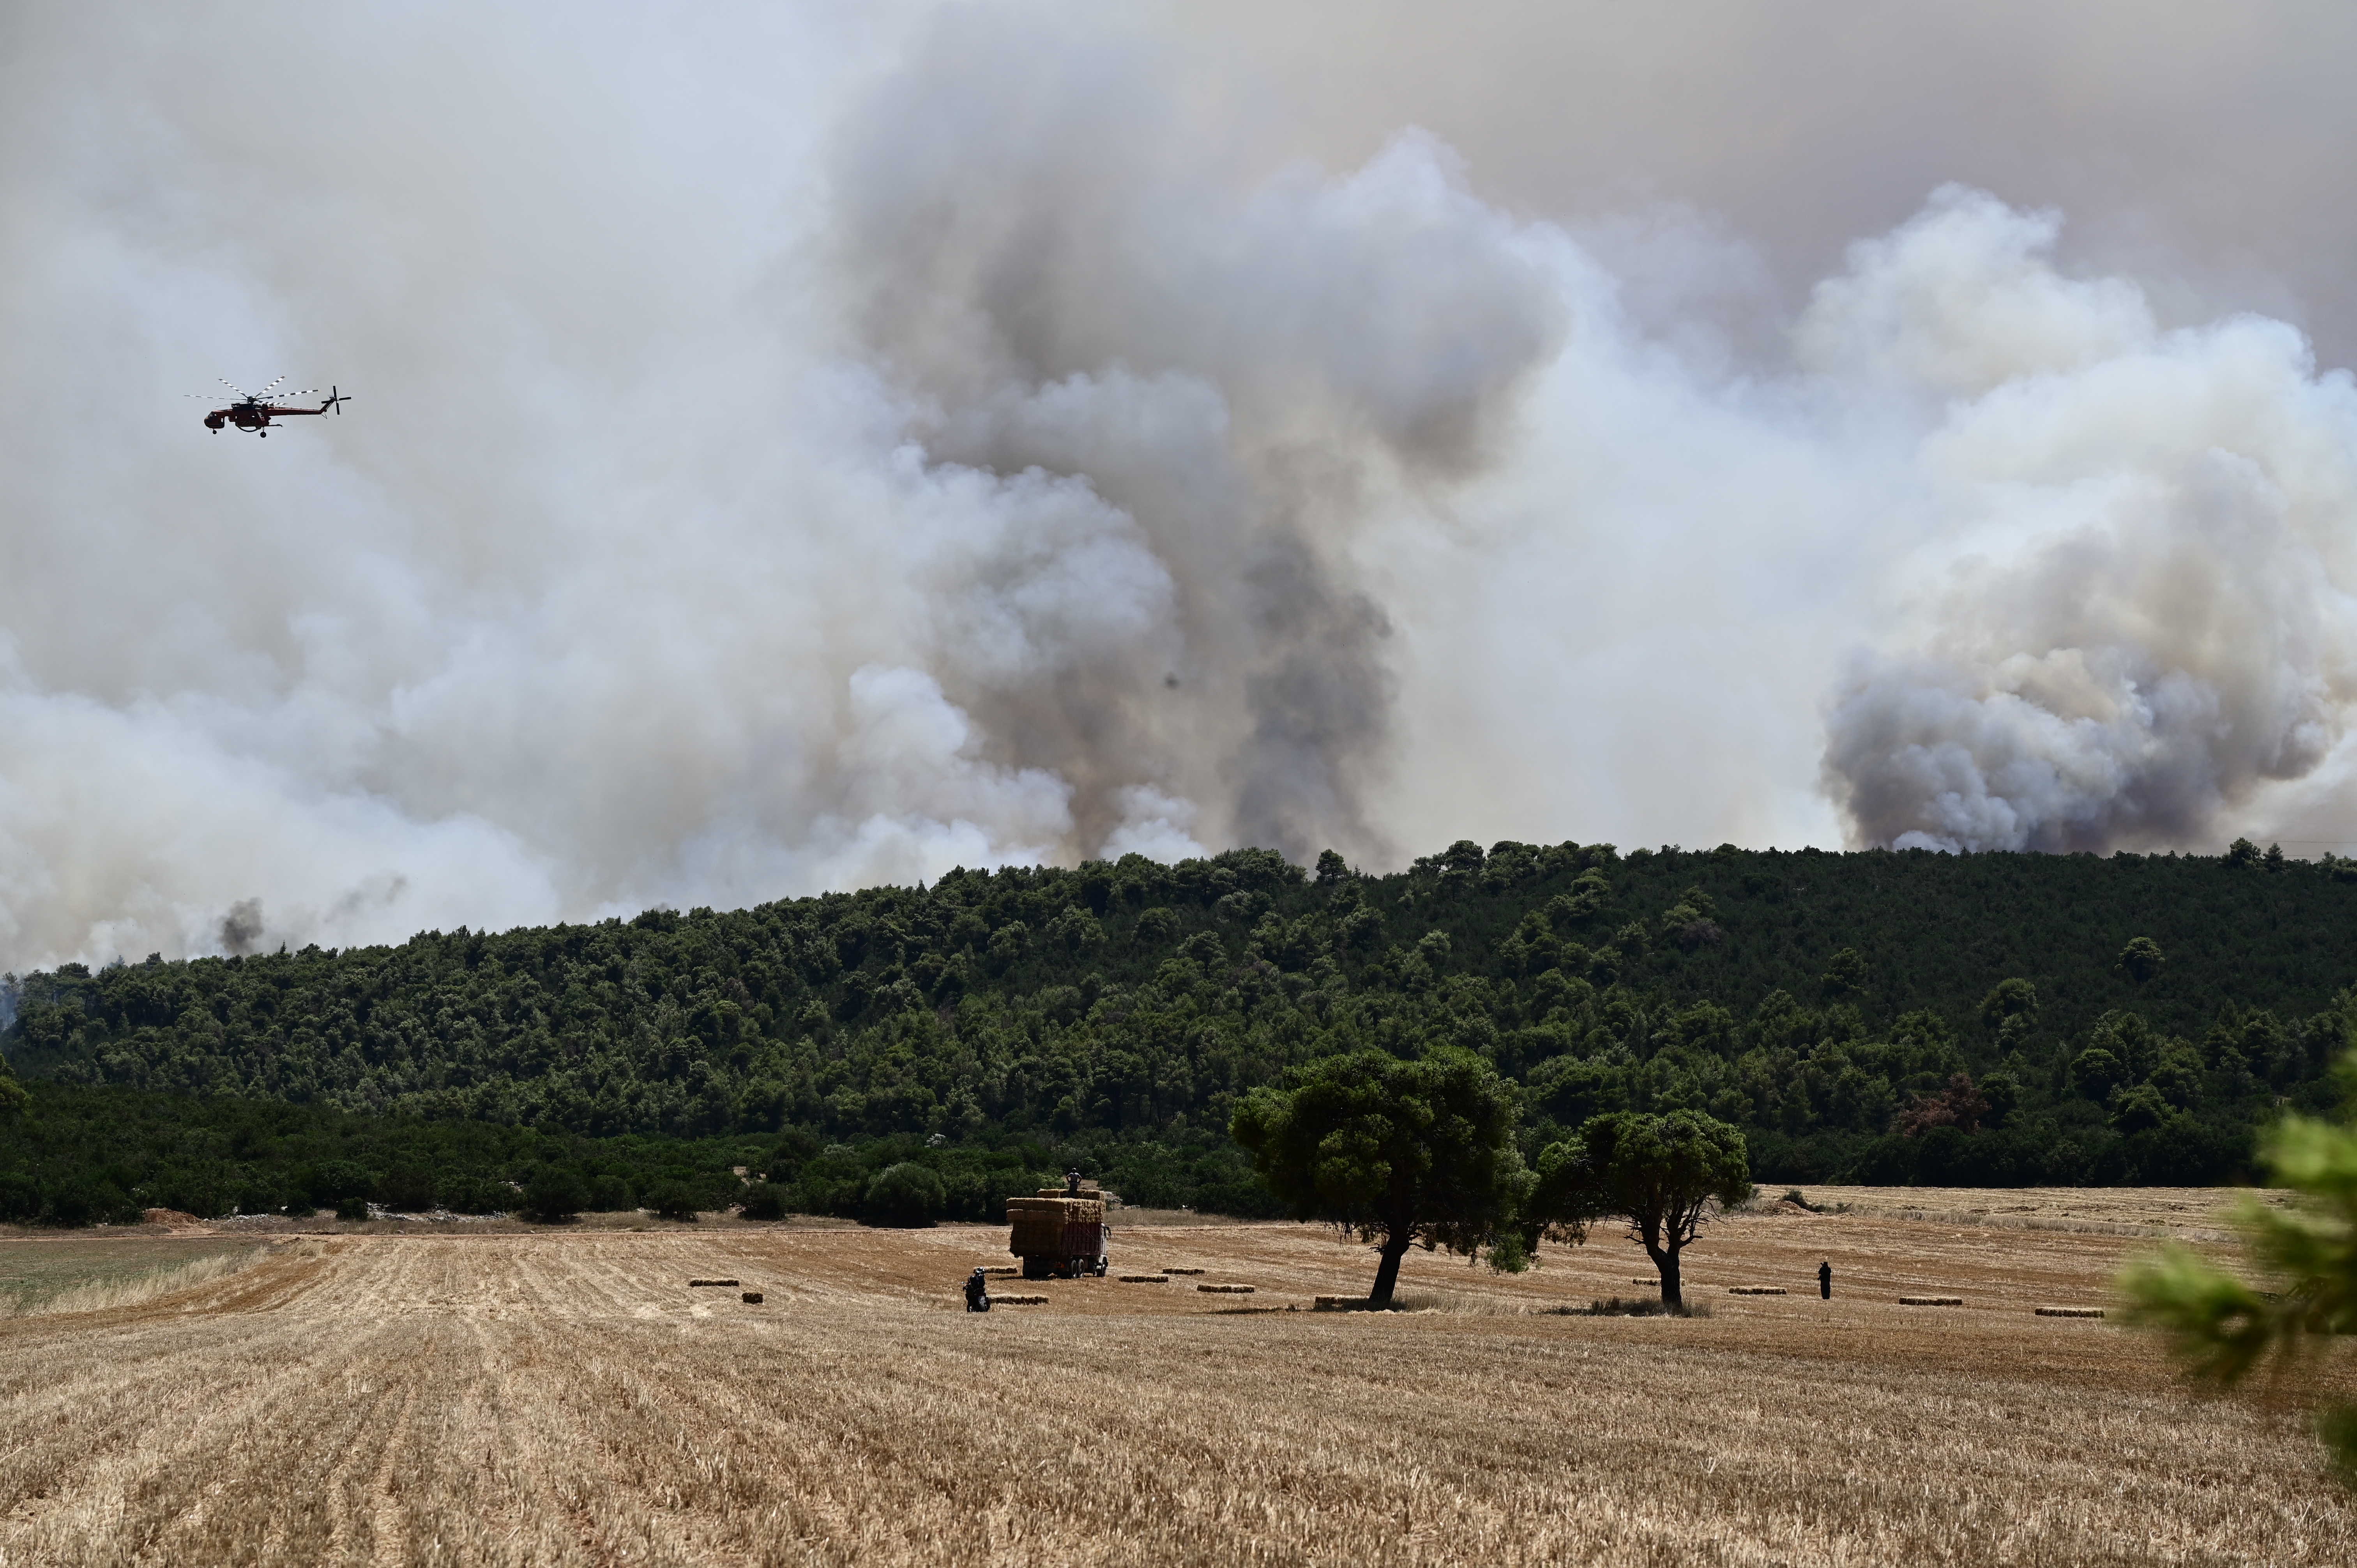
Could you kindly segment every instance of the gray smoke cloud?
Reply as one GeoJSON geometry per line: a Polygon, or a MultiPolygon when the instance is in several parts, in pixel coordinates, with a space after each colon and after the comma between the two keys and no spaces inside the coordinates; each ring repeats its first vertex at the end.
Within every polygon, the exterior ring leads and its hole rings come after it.
{"type": "Polygon", "coordinates": [[[2347,788],[2351,389],[2281,320],[2228,312],[2180,319],[2182,295],[2063,252],[2059,215],[1924,177],[1915,215],[1856,245],[1792,314],[1740,227],[1678,200],[1540,218],[1405,113],[1371,145],[1310,163],[1276,64],[1190,43],[1198,14],[1030,7],[705,8],[687,17],[576,7],[189,15],[96,5],[11,12],[0,27],[0,390],[26,416],[0,424],[0,966],[359,941],[929,878],[951,867],[1263,844],[1382,865],[1457,837],[2087,846],[2177,842],[2328,815],[2347,788]],[[347,413],[253,438],[206,434],[183,392],[285,372],[354,394],[347,413]]]}
{"type": "Polygon", "coordinates": [[[261,950],[264,929],[264,923],[261,900],[250,898],[235,902],[221,920],[218,934],[219,946],[225,954],[241,956],[261,950]]]}
{"type": "Polygon", "coordinates": [[[1239,182],[1184,120],[1166,72],[1136,48],[1007,27],[1005,16],[968,16],[942,28],[845,130],[835,181],[843,199],[828,260],[852,287],[845,316],[914,407],[909,427],[932,459],[1009,482],[1071,488],[1061,505],[1103,511],[1085,545],[1023,540],[979,567],[994,613],[954,628],[939,661],[945,690],[1009,758],[1047,768],[1071,786],[1075,844],[1151,847],[1132,822],[1142,790],[1185,799],[1213,842],[1270,844],[1300,858],[1329,845],[1379,858],[1388,848],[1366,815],[1361,785],[1386,758],[1388,621],[1343,559],[1357,521],[1382,494],[1446,486],[1494,457],[1501,415],[1561,339],[1566,310],[1515,226],[1468,194],[1454,156],[1422,134],[1405,134],[1346,178],[1299,166],[1255,185],[1239,182]]]}
{"type": "Polygon", "coordinates": [[[1559,347],[1567,316],[1528,231],[1473,197],[1450,151],[1411,131],[1355,171],[1258,165],[1201,133],[1148,36],[1020,9],[824,19],[731,12],[705,36],[613,13],[480,19],[429,7],[394,27],[317,16],[283,34],[146,18],[125,48],[107,13],[19,18],[6,179],[22,192],[0,261],[16,282],[10,390],[113,416],[8,435],[12,603],[0,658],[0,939],[26,962],[74,952],[241,950],[261,940],[332,941],[933,876],[952,866],[1270,843],[1294,854],[1391,853],[1366,796],[1392,753],[1388,618],[1350,556],[1365,518],[1420,512],[1497,459],[1517,396],[1559,347]],[[170,392],[264,379],[290,361],[355,395],[347,413],[253,439],[207,435],[170,392]],[[270,95],[300,136],[255,130],[243,104],[270,95]]]}
{"type": "Polygon", "coordinates": [[[1895,236],[1857,248],[1850,274],[1822,285],[1800,334],[1803,358],[1825,375],[1938,408],[1916,456],[1945,520],[1945,568],[1919,596],[1922,633],[1910,650],[1857,657],[1829,704],[1826,784],[1864,843],[1944,849],[2094,850],[2204,842],[2266,785],[2313,775],[2342,740],[2357,681],[2357,628],[2348,595],[2350,525],[2357,515],[2357,400],[2346,373],[2319,379],[2299,334],[2255,317],[2163,333],[2136,289],[2121,279],[2067,280],[2050,265],[2055,221],[1952,191],[1895,236]]]}

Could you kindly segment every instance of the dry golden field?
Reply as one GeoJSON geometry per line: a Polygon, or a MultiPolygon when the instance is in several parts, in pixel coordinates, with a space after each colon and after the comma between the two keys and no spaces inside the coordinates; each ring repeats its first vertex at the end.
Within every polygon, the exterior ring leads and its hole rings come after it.
{"type": "MultiPolygon", "coordinates": [[[[1403,1290],[1432,1309],[1394,1315],[1312,1313],[1312,1296],[1363,1290],[1372,1260],[1319,1230],[1285,1226],[1161,1227],[1116,1232],[1115,1271],[1201,1267],[1160,1285],[1092,1280],[1027,1284],[1049,1304],[966,1316],[954,1290],[973,1263],[1006,1261],[999,1230],[593,1231],[291,1240],[229,1276],[102,1310],[0,1319],[0,1563],[2328,1563],[2351,1561],[2357,1507],[2327,1478],[2298,1411],[2190,1398],[2148,1342],[2107,1323],[2037,1317],[2034,1305],[2098,1304],[2136,1228],[2212,1229],[2212,1195],[2069,1195],[2079,1213],[1999,1212],[2029,1196],[1942,1194],[1936,1219],[1773,1210],[1727,1218],[1689,1257],[1689,1297],[1715,1310],[1691,1320],[1547,1316],[1547,1306],[1641,1293],[1642,1253],[1611,1236],[1511,1279],[1435,1256],[1411,1259],[1403,1290]],[[1960,1294],[1960,1310],[1898,1306],[1899,1294],[1960,1294]],[[1835,1267],[1836,1299],[1814,1298],[1818,1259],[1835,1267]],[[1251,1296],[1200,1294],[1196,1281],[1255,1285],[1251,1296]],[[1733,1285],[1784,1285],[1789,1296],[1729,1295],[1733,1285]]],[[[39,1248],[114,1242],[0,1241],[0,1273],[39,1248]]]]}

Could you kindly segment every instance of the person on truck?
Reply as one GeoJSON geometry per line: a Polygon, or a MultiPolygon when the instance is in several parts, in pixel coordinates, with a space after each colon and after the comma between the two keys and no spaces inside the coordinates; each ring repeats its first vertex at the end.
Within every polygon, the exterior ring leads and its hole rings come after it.
{"type": "Polygon", "coordinates": [[[977,1266],[966,1280],[964,1289],[967,1311],[972,1312],[988,1312],[991,1305],[987,1291],[987,1279],[984,1268],[977,1266]]]}
{"type": "Polygon", "coordinates": [[[1070,1168],[1065,1175],[1067,1197],[1079,1197],[1082,1194],[1082,1177],[1078,1168],[1070,1168]]]}

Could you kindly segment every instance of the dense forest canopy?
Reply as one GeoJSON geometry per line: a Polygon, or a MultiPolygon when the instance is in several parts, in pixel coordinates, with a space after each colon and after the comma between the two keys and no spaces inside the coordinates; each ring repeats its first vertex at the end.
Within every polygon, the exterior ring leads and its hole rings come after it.
{"type": "MultiPolygon", "coordinates": [[[[2352,1041],[2357,864],[2294,862],[2240,843],[2223,857],[1644,850],[1462,842],[1393,876],[1359,875],[1330,853],[1310,873],[1261,849],[1165,865],[1136,856],[1077,867],[953,872],[933,885],[508,932],[427,932],[401,946],[58,968],[8,982],[5,1055],[35,1090],[34,1119],[102,1093],[281,1101],[367,1124],[490,1123],[582,1150],[612,1139],[706,1141],[706,1169],[733,1149],[881,1149],[947,1167],[1018,1145],[1008,1170],[1082,1151],[1145,1201],[1250,1208],[1226,1125],[1237,1097],[1312,1058],[1367,1047],[1411,1056],[1439,1041],[1472,1048],[1522,1084],[1533,1146],[1599,1111],[1695,1108],[1745,1127],[1759,1179],[2016,1182],[2217,1181],[2246,1168],[2253,1130],[2283,1105],[2319,1108],[2333,1096],[2324,1069],[2352,1041]]],[[[20,1209],[66,1157],[23,1125],[11,1135],[20,1209]]],[[[209,1202],[240,1202],[241,1164],[216,1151],[209,1202]]],[[[114,1183],[126,1193],[172,1159],[152,1151],[114,1183]]]]}

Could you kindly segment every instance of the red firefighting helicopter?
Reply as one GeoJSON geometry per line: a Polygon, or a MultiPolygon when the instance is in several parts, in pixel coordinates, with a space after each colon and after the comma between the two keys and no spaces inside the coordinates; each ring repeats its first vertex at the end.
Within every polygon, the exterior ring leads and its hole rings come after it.
{"type": "MultiPolygon", "coordinates": [[[[222,384],[236,394],[238,400],[226,408],[214,409],[204,416],[204,424],[217,434],[230,424],[266,437],[268,427],[276,417],[321,415],[332,409],[340,414],[339,403],[347,400],[333,385],[318,407],[286,406],[273,400],[277,386],[287,378],[282,375],[258,393],[248,393],[223,379],[222,384]]],[[[289,398],[305,398],[319,395],[316,388],[280,395],[289,398]]],[[[187,394],[209,398],[213,394],[187,394]]]]}

